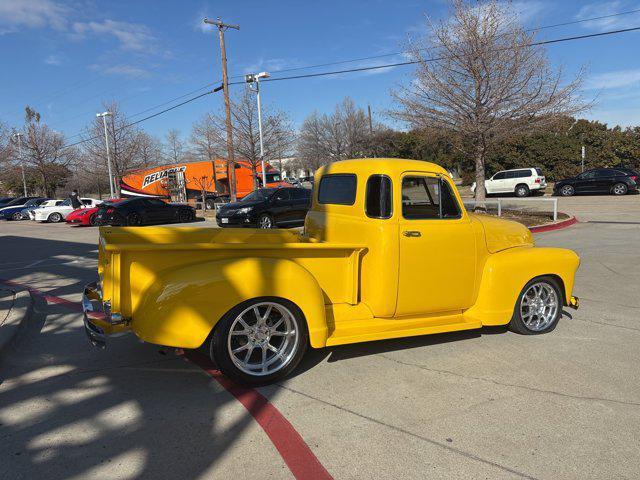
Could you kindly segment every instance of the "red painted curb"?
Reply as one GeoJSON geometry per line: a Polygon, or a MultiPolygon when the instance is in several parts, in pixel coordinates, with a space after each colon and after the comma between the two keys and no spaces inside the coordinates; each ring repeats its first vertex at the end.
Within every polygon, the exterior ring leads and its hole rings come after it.
{"type": "Polygon", "coordinates": [[[39,290],[10,280],[0,279],[0,283],[9,286],[14,286],[24,288],[34,295],[38,296],[42,298],[49,303],[53,303],[61,305],[73,310],[80,312],[82,312],[82,306],[76,302],[71,301],[66,299],[54,296],[49,295],[39,290]]]}
{"type": "Polygon", "coordinates": [[[189,351],[184,353],[188,359],[197,365],[210,375],[224,388],[239,401],[254,418],[270,439],[296,479],[332,479],[332,477],[319,461],[299,434],[285,417],[262,395],[254,389],[240,386],[234,383],[217,370],[207,357],[194,351],[189,351]]]}
{"type": "Polygon", "coordinates": [[[563,229],[578,223],[578,220],[574,217],[570,217],[569,219],[556,223],[548,225],[536,226],[529,228],[532,233],[537,233],[558,230],[563,229]]]}
{"type": "MultiPolygon", "coordinates": [[[[219,370],[215,369],[209,358],[194,351],[185,352],[185,357],[208,373],[226,390],[238,400],[253,417],[270,439],[296,479],[327,480],[332,480],[332,477],[320,462],[299,434],[285,417],[262,395],[254,389],[239,386],[223,375],[219,370]]],[[[0,283],[9,286],[17,286],[28,289],[32,293],[43,298],[48,302],[58,304],[76,311],[82,311],[82,305],[59,297],[48,295],[37,289],[8,280],[0,279],[0,283]]]]}

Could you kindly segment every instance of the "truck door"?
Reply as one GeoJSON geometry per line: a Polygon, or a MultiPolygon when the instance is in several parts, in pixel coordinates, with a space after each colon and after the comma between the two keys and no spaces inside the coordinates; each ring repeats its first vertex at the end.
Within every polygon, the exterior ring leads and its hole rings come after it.
{"type": "Polygon", "coordinates": [[[450,184],[446,179],[433,175],[409,172],[404,174],[401,183],[401,216],[399,222],[400,257],[398,293],[395,316],[430,314],[459,311],[471,306],[475,281],[476,257],[476,238],[469,218],[460,207],[450,184]]]}

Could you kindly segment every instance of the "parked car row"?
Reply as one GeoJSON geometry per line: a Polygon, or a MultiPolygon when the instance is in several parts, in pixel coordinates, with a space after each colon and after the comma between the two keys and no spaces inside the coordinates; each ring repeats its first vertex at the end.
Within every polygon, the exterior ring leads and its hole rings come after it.
{"type": "MultiPolygon", "coordinates": [[[[553,195],[569,196],[582,193],[601,193],[617,195],[625,195],[631,192],[637,192],[640,186],[640,174],[632,169],[621,167],[614,168],[598,168],[589,170],[573,177],[561,180],[555,183],[553,189],[553,195]]],[[[547,186],[546,179],[540,168],[525,168],[500,171],[484,182],[487,195],[511,194],[522,198],[538,193],[544,193],[547,186]]],[[[476,183],[471,184],[471,191],[475,193],[476,183]]]]}
{"type": "Polygon", "coordinates": [[[155,198],[142,198],[112,199],[103,201],[91,198],[78,198],[83,206],[74,210],[70,199],[58,200],[39,197],[20,197],[11,199],[5,198],[0,199],[0,219],[13,220],[31,220],[39,222],[56,223],[65,221],[69,224],[89,226],[103,225],[124,226],[137,226],[142,225],[191,222],[195,220],[195,209],[189,205],[167,203],[155,198]]]}

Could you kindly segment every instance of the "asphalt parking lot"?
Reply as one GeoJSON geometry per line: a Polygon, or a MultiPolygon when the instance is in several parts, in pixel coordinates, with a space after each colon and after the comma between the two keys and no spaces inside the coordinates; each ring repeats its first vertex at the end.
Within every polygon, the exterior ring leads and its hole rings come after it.
{"type": "MultiPolygon", "coordinates": [[[[538,245],[572,248],[583,258],[574,291],[581,299],[581,310],[568,312],[552,334],[524,337],[498,328],[345,346],[311,352],[293,377],[279,385],[258,390],[283,415],[331,477],[343,479],[370,478],[544,478],[553,479],[638,478],[640,460],[640,195],[623,197],[577,197],[560,200],[560,210],[575,214],[582,223],[564,230],[535,235],[538,245]]],[[[29,326],[0,360],[0,479],[140,478],[292,478],[291,451],[284,454],[242,402],[244,392],[230,390],[193,363],[128,336],[113,340],[104,352],[88,345],[77,306],[82,286],[95,278],[96,229],[18,222],[0,224],[0,277],[41,291],[29,326]]]]}

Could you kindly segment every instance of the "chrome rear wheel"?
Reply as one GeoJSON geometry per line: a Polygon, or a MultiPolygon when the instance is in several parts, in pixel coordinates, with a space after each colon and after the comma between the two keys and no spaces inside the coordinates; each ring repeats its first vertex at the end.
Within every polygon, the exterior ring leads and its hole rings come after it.
{"type": "Polygon", "coordinates": [[[250,375],[261,376],[273,374],[286,366],[292,359],[299,341],[299,332],[293,314],[283,305],[273,302],[261,302],[248,307],[237,316],[232,324],[227,340],[228,353],[235,366],[243,372],[250,375]]]}

